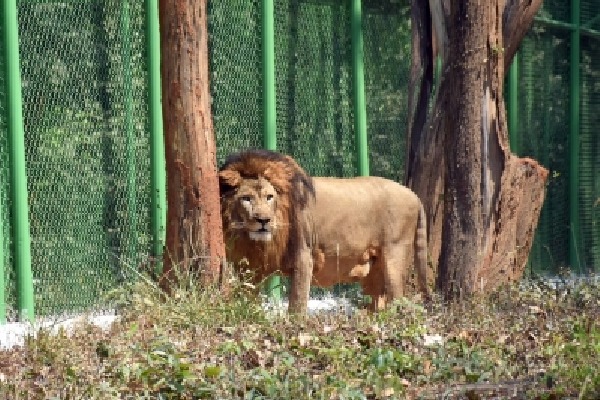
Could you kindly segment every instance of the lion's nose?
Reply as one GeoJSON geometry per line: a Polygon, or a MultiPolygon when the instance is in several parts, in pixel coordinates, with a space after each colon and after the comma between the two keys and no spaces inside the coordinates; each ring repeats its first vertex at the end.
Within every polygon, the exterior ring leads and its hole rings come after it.
{"type": "Polygon", "coordinates": [[[264,226],[265,225],[269,223],[271,219],[269,218],[262,218],[256,217],[255,220],[264,226]]]}

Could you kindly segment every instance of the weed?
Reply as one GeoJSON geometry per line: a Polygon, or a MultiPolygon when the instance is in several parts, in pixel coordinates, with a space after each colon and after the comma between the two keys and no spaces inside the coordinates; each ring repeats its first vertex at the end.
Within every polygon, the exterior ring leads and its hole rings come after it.
{"type": "Polygon", "coordinates": [[[112,293],[110,298],[119,308],[120,319],[107,331],[85,325],[71,333],[41,331],[23,347],[0,351],[0,399],[205,399],[283,399],[465,398],[517,398],[548,399],[569,397],[591,399],[600,397],[600,375],[597,361],[600,357],[600,290],[597,284],[583,284],[568,288],[538,282],[507,287],[489,295],[452,304],[435,301],[426,308],[408,299],[398,301],[385,311],[374,315],[360,309],[351,316],[333,313],[317,314],[302,321],[265,311],[264,300],[244,282],[233,281],[227,296],[222,296],[217,287],[202,287],[198,278],[186,275],[168,298],[148,279],[140,279],[112,293]],[[433,341],[424,340],[432,334],[440,337],[433,341]]]}

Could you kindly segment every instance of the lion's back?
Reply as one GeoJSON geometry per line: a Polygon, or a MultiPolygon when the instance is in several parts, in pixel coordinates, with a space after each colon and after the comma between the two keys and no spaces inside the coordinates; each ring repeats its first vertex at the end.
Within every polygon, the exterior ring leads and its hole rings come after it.
{"type": "Polygon", "coordinates": [[[409,189],[393,181],[377,177],[333,178],[313,177],[315,187],[316,201],[311,212],[320,245],[326,247],[327,252],[333,251],[330,247],[353,249],[357,251],[366,246],[382,246],[386,241],[403,240],[402,235],[416,227],[420,206],[420,202],[417,196],[409,189]]]}
{"type": "Polygon", "coordinates": [[[321,211],[341,211],[358,212],[370,209],[383,216],[391,212],[401,214],[418,212],[420,202],[416,194],[406,187],[396,182],[380,177],[363,177],[345,178],[313,177],[315,188],[317,208],[321,211]]]}

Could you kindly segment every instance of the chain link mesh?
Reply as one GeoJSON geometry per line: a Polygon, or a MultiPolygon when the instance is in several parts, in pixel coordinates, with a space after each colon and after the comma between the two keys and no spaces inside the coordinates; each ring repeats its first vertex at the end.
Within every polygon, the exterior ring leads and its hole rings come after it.
{"type": "MultiPolygon", "coordinates": [[[[571,239],[573,227],[569,220],[569,133],[571,124],[570,115],[570,31],[542,23],[537,23],[526,37],[520,47],[519,72],[521,85],[519,91],[521,113],[519,120],[519,148],[522,155],[531,156],[550,169],[550,175],[545,203],[541,215],[530,259],[534,270],[557,271],[559,267],[569,266],[579,272],[586,272],[600,269],[600,201],[600,151],[600,143],[594,129],[600,122],[597,110],[600,106],[600,88],[598,84],[600,76],[600,40],[598,35],[581,34],[580,76],[580,119],[579,164],[580,230],[581,242],[578,247],[579,265],[569,265],[568,243],[571,239]]],[[[542,18],[551,18],[570,24],[570,4],[562,2],[544,2],[544,8],[539,12],[542,18]]],[[[598,1],[583,1],[581,5],[581,24],[589,29],[598,26],[598,1]]]]}
{"type": "MultiPolygon", "coordinates": [[[[351,38],[348,2],[320,0],[275,0],[277,139],[279,150],[294,155],[311,175],[351,176],[357,174],[352,101],[351,38]]],[[[519,96],[523,111],[519,120],[519,146],[521,154],[535,157],[552,171],[546,203],[542,212],[531,259],[537,270],[554,270],[568,264],[568,244],[570,232],[568,183],[569,179],[569,31],[537,22],[521,46],[519,96]]],[[[406,4],[396,1],[363,0],[364,53],[369,155],[371,174],[402,181],[405,161],[407,118],[407,101],[410,60],[410,15],[406,4]]],[[[262,141],[261,111],[260,5],[257,1],[242,3],[232,0],[214,5],[212,32],[212,48],[213,88],[215,121],[245,121],[245,128],[226,131],[216,123],[220,155],[251,146],[260,146],[262,141]],[[241,97],[238,83],[244,80],[252,95],[241,97]],[[223,14],[233,19],[234,23],[223,23],[223,14]],[[235,73],[222,74],[226,64],[235,73]]],[[[583,245],[587,263],[597,264],[597,210],[589,204],[597,198],[595,167],[597,139],[587,134],[593,126],[595,100],[589,83],[590,93],[582,103],[582,164],[581,168],[583,245]]],[[[539,14],[541,18],[570,23],[570,4],[556,0],[545,2],[539,14]]],[[[588,28],[598,25],[596,0],[581,2],[582,22],[590,21],[588,28]]],[[[584,50],[587,42],[584,37],[582,58],[590,58],[588,82],[597,71],[593,51],[584,50]]]]}
{"type": "Polygon", "coordinates": [[[74,311],[96,305],[104,293],[120,283],[145,260],[150,251],[150,191],[149,146],[147,130],[147,116],[143,2],[126,2],[118,0],[51,3],[22,0],[19,5],[20,44],[31,239],[31,249],[35,299],[38,313],[42,315],[65,311],[74,311]]]}
{"type": "Polygon", "coordinates": [[[540,9],[538,12],[538,16],[546,19],[551,20],[569,23],[571,20],[571,1],[557,0],[544,0],[540,9]]]}
{"type": "Polygon", "coordinates": [[[210,70],[213,119],[217,145],[217,157],[220,165],[228,154],[248,148],[261,148],[263,143],[262,100],[261,16],[260,11],[260,0],[229,0],[225,1],[210,1],[208,17],[210,57],[210,70]]]}
{"type": "MultiPolygon", "coordinates": [[[[20,0],[18,7],[33,272],[37,307],[40,314],[74,311],[97,304],[103,293],[129,278],[129,271],[145,262],[151,249],[149,148],[147,122],[145,43],[143,2],[118,0],[66,2],[20,0]]],[[[311,175],[353,176],[357,174],[352,89],[350,13],[349,2],[325,0],[275,0],[275,17],[277,136],[279,150],[294,155],[311,175]]],[[[567,263],[570,226],[568,218],[569,94],[569,31],[537,22],[522,43],[519,70],[519,154],[533,156],[552,171],[531,258],[536,269],[551,270],[567,263]]],[[[219,163],[231,152],[263,145],[261,27],[260,0],[209,1],[209,34],[212,105],[219,163]]],[[[406,4],[396,1],[363,0],[365,83],[371,173],[400,181],[403,177],[407,120],[407,91],[410,63],[410,18],[406,4]]],[[[594,129],[600,124],[600,39],[584,33],[581,44],[580,197],[583,265],[591,268],[600,266],[600,140],[594,129]]],[[[4,75],[0,73],[0,226],[4,235],[2,265],[8,303],[14,307],[16,284],[12,263],[8,145],[4,75]]],[[[570,23],[570,3],[557,0],[546,0],[539,16],[570,23]]],[[[581,19],[585,29],[600,29],[597,0],[581,2],[581,19]]],[[[5,68],[1,53],[0,68],[5,68]]]]}
{"type": "Polygon", "coordinates": [[[278,148],[285,153],[292,154],[311,175],[342,176],[356,176],[356,169],[352,103],[351,48],[351,38],[348,2],[281,0],[275,2],[276,71],[277,89],[278,148]]]}
{"type": "MultiPolygon", "coordinates": [[[[580,151],[580,220],[582,244],[582,251],[581,258],[583,267],[588,271],[600,271],[600,136],[597,129],[600,125],[600,39],[583,36],[582,41],[581,68],[580,151]]],[[[598,12],[599,8],[595,8],[597,16],[598,12]]]]}
{"type": "MultiPolygon", "coordinates": [[[[8,313],[9,319],[14,312],[14,307],[16,296],[16,287],[15,272],[12,266],[12,247],[10,217],[10,205],[9,190],[10,192],[8,141],[7,116],[7,106],[5,76],[4,72],[6,67],[4,57],[4,51],[0,51],[0,255],[0,273],[4,273],[4,299],[9,308],[8,313]]],[[[3,34],[3,23],[4,19],[0,17],[0,49],[4,49],[3,34]]]]}
{"type": "Polygon", "coordinates": [[[363,0],[364,57],[365,61],[365,86],[367,110],[367,125],[370,166],[371,175],[382,176],[402,183],[404,179],[406,148],[406,141],[408,126],[408,87],[410,75],[411,51],[410,9],[396,2],[372,0],[363,0]]]}
{"type": "Polygon", "coordinates": [[[600,31],[600,1],[596,0],[583,0],[580,4],[580,12],[581,24],[585,27],[593,30],[600,31]]]}
{"type": "Polygon", "coordinates": [[[568,32],[535,25],[531,32],[526,36],[520,47],[519,68],[520,85],[519,90],[519,122],[518,147],[520,155],[533,157],[550,171],[545,203],[542,210],[530,259],[534,270],[541,270],[568,265],[568,246],[570,233],[568,200],[569,156],[568,138],[569,126],[569,55],[570,49],[568,32]]]}

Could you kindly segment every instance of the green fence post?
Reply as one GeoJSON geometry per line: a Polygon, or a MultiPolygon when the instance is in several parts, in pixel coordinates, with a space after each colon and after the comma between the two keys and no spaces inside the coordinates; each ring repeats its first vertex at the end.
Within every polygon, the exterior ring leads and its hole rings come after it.
{"type": "Polygon", "coordinates": [[[509,70],[508,79],[508,123],[510,147],[513,153],[517,154],[519,153],[518,118],[518,90],[519,86],[518,67],[518,62],[519,53],[517,52],[514,56],[509,70]]]}
{"type": "Polygon", "coordinates": [[[166,175],[161,98],[160,63],[160,42],[158,8],[158,0],[145,0],[147,53],[148,77],[148,93],[150,141],[151,153],[151,226],[153,237],[152,255],[155,259],[157,272],[161,272],[163,248],[165,239],[166,203],[166,175]]]}
{"type": "Polygon", "coordinates": [[[362,20],[362,13],[361,0],[351,0],[351,20],[352,42],[352,60],[354,119],[356,138],[358,174],[362,176],[369,176],[369,171],[366,107],[364,79],[364,54],[363,43],[362,20]]]}
{"type": "Polygon", "coordinates": [[[130,19],[129,0],[122,0],[121,15],[122,36],[123,40],[122,54],[124,71],[123,72],[123,84],[125,112],[125,118],[124,125],[126,136],[127,189],[127,226],[126,231],[128,232],[127,243],[127,255],[124,259],[131,263],[135,260],[137,249],[137,236],[138,236],[136,220],[137,213],[136,206],[136,164],[135,137],[133,119],[133,104],[131,58],[131,51],[130,44],[131,38],[130,19]]]}
{"type": "Polygon", "coordinates": [[[10,162],[9,167],[11,187],[12,221],[13,225],[14,263],[16,269],[17,287],[17,304],[21,319],[26,318],[33,321],[34,317],[34,301],[33,280],[31,264],[30,233],[29,229],[27,183],[21,89],[18,32],[18,25],[16,0],[3,0],[5,63],[7,103],[8,142],[10,162]]]}
{"type": "MultiPolygon", "coordinates": [[[[261,14],[262,26],[262,59],[263,63],[262,67],[263,77],[263,142],[265,148],[271,150],[275,150],[277,145],[276,140],[276,115],[275,70],[274,21],[274,5],[273,0],[262,0],[261,14]]],[[[272,299],[277,300],[281,299],[281,286],[280,277],[274,276],[267,280],[266,287],[267,293],[272,299]]]]}
{"type": "Polygon", "coordinates": [[[579,253],[580,235],[579,204],[579,148],[580,142],[579,137],[580,123],[579,119],[580,105],[580,0],[571,0],[571,15],[572,21],[570,56],[570,124],[569,149],[569,214],[571,235],[569,237],[569,260],[571,269],[577,267],[580,272],[582,267],[579,253]]]}
{"type": "Polygon", "coordinates": [[[264,148],[271,150],[275,150],[277,146],[276,139],[276,122],[275,61],[274,28],[274,4],[273,0],[262,0],[262,46],[263,76],[263,112],[264,134],[264,148]]]}

